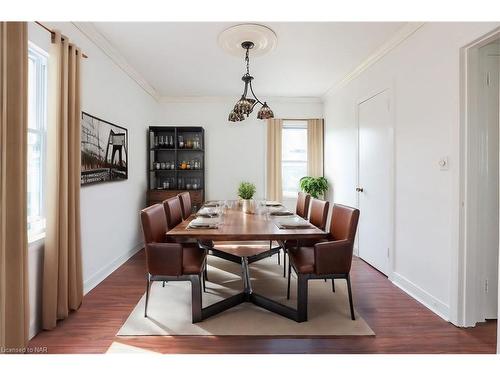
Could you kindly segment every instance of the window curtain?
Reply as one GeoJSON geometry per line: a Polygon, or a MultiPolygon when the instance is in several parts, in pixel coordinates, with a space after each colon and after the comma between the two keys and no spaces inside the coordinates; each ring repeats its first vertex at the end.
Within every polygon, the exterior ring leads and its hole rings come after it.
{"type": "Polygon", "coordinates": [[[80,71],[81,51],[58,32],[53,32],[49,59],[48,113],[46,210],[47,222],[44,257],[43,296],[42,304],[44,329],[54,329],[58,320],[66,318],[71,310],[78,310],[83,298],[83,289],[81,257],[80,210],[80,88],[80,71]]]}
{"type": "Polygon", "coordinates": [[[308,121],[308,137],[307,141],[308,145],[308,156],[307,154],[308,162],[308,176],[317,177],[323,176],[323,163],[324,153],[323,149],[324,141],[324,123],[323,119],[312,119],[308,121]]]}
{"type": "Polygon", "coordinates": [[[27,23],[21,22],[0,22],[0,185],[0,347],[8,352],[22,352],[28,342],[29,308],[27,242],[27,158],[28,50],[27,23]]]}
{"type": "Polygon", "coordinates": [[[266,191],[267,199],[271,200],[282,201],[282,170],[281,166],[282,152],[282,130],[283,120],[279,119],[269,119],[267,125],[267,166],[266,191]]]}

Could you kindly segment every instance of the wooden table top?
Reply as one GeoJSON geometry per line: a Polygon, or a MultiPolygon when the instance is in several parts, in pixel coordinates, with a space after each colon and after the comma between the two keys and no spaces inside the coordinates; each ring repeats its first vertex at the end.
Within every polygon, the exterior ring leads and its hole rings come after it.
{"type": "Polygon", "coordinates": [[[291,229],[279,229],[275,223],[278,220],[284,217],[277,217],[255,214],[247,214],[239,209],[228,209],[222,222],[217,229],[195,228],[187,228],[189,222],[195,218],[195,214],[188,218],[171,230],[167,232],[167,236],[179,238],[194,238],[202,240],[226,241],[243,240],[241,241],[262,240],[278,240],[320,238],[326,237],[327,233],[311,225],[311,228],[291,229]]]}

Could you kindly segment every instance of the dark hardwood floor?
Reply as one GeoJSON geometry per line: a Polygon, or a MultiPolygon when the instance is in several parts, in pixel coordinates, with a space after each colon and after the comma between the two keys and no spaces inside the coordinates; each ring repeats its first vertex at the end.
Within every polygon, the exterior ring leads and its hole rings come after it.
{"type": "Polygon", "coordinates": [[[496,353],[496,321],[489,321],[474,328],[461,329],[446,322],[396,287],[384,276],[356,257],[353,263],[352,280],[355,307],[375,332],[375,337],[346,336],[328,337],[241,337],[186,336],[164,337],[159,336],[121,337],[114,336],[144,293],[144,268],[145,256],[142,250],[85,296],[82,307],[65,320],[60,322],[55,330],[41,332],[31,340],[30,347],[47,347],[49,353],[105,353],[113,342],[161,353],[496,353]]]}

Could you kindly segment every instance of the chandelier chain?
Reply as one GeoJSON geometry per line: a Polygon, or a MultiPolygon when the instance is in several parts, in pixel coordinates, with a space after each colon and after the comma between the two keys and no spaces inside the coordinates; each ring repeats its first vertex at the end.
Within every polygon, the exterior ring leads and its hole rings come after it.
{"type": "Polygon", "coordinates": [[[246,64],[246,71],[248,75],[249,73],[249,50],[247,47],[246,52],[245,58],[246,64]]]}

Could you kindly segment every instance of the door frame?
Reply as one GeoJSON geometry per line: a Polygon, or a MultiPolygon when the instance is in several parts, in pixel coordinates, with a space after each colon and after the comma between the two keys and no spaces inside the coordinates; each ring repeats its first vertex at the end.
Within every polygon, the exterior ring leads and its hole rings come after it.
{"type": "MultiPolygon", "coordinates": [[[[395,139],[395,127],[396,121],[394,107],[395,109],[394,96],[394,83],[387,85],[382,85],[383,89],[372,89],[369,94],[361,97],[356,101],[355,106],[356,139],[356,184],[360,187],[360,159],[359,155],[360,149],[360,118],[359,114],[360,110],[360,105],[380,94],[388,92],[388,104],[390,133],[389,140],[391,145],[389,155],[389,170],[390,186],[389,199],[390,205],[389,226],[391,233],[389,234],[390,242],[389,247],[387,278],[392,281],[394,272],[395,248],[395,214],[396,206],[395,172],[396,168],[395,161],[396,148],[395,139]]],[[[356,205],[359,209],[360,200],[359,199],[359,193],[356,193],[356,205]]],[[[354,253],[359,256],[358,239],[354,253]]]]}
{"type": "Polygon", "coordinates": [[[475,261],[479,255],[478,250],[473,246],[468,246],[468,239],[473,230],[467,223],[475,219],[473,214],[467,210],[470,205],[467,197],[468,165],[467,156],[471,150],[468,149],[469,133],[476,131],[471,118],[477,113],[474,103],[477,98],[477,94],[470,84],[477,76],[474,69],[478,67],[479,48],[486,45],[500,37],[500,27],[498,27],[461,48],[460,53],[460,116],[459,139],[459,198],[457,206],[458,216],[458,250],[452,265],[452,275],[450,305],[450,321],[457,326],[472,327],[478,322],[474,294],[479,285],[475,277],[478,265],[475,261]]]}

